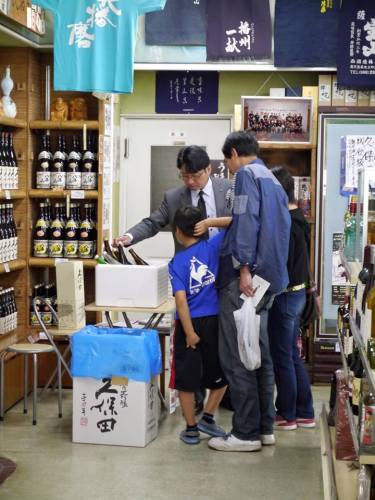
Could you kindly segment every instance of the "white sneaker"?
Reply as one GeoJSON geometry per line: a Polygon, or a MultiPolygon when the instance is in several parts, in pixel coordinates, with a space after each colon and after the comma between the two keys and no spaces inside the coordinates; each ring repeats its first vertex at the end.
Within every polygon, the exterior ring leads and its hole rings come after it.
{"type": "Polygon", "coordinates": [[[261,434],[260,437],[262,445],[268,446],[271,445],[275,445],[275,443],[276,443],[274,434],[261,434]]]}
{"type": "Polygon", "coordinates": [[[249,452],[258,451],[262,449],[262,445],[260,440],[250,441],[252,440],[241,440],[237,438],[231,434],[226,435],[228,436],[222,437],[216,437],[209,440],[208,443],[209,447],[221,451],[234,451],[249,452]]]}

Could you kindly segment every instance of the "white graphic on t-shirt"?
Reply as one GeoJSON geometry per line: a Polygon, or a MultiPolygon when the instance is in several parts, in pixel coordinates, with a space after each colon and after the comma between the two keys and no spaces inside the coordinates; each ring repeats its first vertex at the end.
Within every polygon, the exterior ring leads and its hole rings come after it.
{"type": "Polygon", "coordinates": [[[66,26],[71,29],[69,41],[69,45],[73,45],[74,43],[80,48],[90,48],[95,39],[95,34],[87,32],[89,29],[94,27],[94,23],[98,28],[104,28],[108,25],[115,29],[117,27],[112,21],[109,16],[111,12],[117,16],[122,16],[122,10],[117,8],[114,4],[120,0],[96,0],[91,6],[87,7],[86,12],[89,16],[85,22],[80,22],[68,25],[66,26]]]}
{"type": "Polygon", "coordinates": [[[190,261],[190,282],[189,284],[190,294],[197,294],[203,287],[215,282],[215,277],[213,273],[209,270],[207,265],[198,260],[195,256],[190,261]]]}

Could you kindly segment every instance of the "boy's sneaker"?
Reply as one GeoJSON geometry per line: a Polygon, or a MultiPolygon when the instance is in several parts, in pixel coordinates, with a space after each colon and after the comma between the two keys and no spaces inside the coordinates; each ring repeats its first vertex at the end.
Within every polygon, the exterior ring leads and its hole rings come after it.
{"type": "Polygon", "coordinates": [[[297,418],[296,421],[298,427],[305,428],[315,428],[316,426],[316,422],[314,418],[297,418]]]}
{"type": "Polygon", "coordinates": [[[262,434],[261,433],[260,438],[262,445],[266,446],[275,445],[276,443],[275,437],[274,434],[262,434]]]}
{"type": "Polygon", "coordinates": [[[200,435],[199,431],[184,429],[180,434],[180,439],[186,444],[192,445],[201,443],[200,442],[200,435]]]}
{"type": "Polygon", "coordinates": [[[296,430],[297,428],[297,424],[296,420],[285,420],[282,416],[278,415],[277,414],[275,420],[274,425],[274,429],[279,430],[283,430],[287,431],[296,430]]]}
{"type": "Polygon", "coordinates": [[[225,430],[216,424],[215,422],[209,423],[202,418],[198,423],[197,426],[198,426],[198,430],[204,433],[214,437],[222,437],[226,436],[226,434],[225,430]]]}
{"type": "Polygon", "coordinates": [[[208,442],[208,446],[213,449],[220,451],[226,451],[231,452],[235,451],[242,452],[252,452],[261,450],[262,445],[260,440],[253,441],[249,440],[241,440],[236,438],[233,434],[229,434],[224,437],[219,437],[211,438],[208,442]]]}

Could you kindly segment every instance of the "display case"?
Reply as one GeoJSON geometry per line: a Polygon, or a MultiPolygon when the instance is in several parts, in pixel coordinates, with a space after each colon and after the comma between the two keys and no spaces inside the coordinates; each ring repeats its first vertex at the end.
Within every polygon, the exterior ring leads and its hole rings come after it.
{"type": "Polygon", "coordinates": [[[373,167],[363,168],[359,169],[358,174],[358,191],[356,217],[356,235],[355,260],[362,264],[363,260],[364,249],[366,245],[375,244],[375,162],[373,167]]]}

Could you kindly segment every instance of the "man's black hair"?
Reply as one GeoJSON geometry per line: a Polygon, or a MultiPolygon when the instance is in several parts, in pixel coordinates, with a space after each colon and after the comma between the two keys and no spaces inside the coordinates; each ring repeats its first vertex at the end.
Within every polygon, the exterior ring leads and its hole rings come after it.
{"type": "Polygon", "coordinates": [[[183,148],[179,152],[177,158],[177,168],[180,169],[184,166],[184,170],[188,173],[196,173],[208,167],[210,163],[210,159],[206,151],[201,147],[195,145],[191,145],[183,148]]]}
{"type": "Polygon", "coordinates": [[[295,190],[294,192],[295,184],[293,178],[287,170],[287,169],[281,166],[276,166],[271,169],[272,173],[280,183],[284,189],[288,197],[289,203],[296,203],[295,196],[295,190]]]}
{"type": "Polygon", "coordinates": [[[194,231],[195,225],[203,219],[202,213],[197,207],[189,206],[185,206],[178,209],[175,214],[173,222],[173,228],[175,232],[177,226],[185,236],[194,237],[194,231]]]}
{"type": "Polygon", "coordinates": [[[228,159],[232,157],[232,150],[235,149],[239,157],[254,156],[259,156],[259,145],[255,137],[248,132],[242,131],[233,132],[228,135],[225,140],[222,150],[224,157],[228,159]]]}

